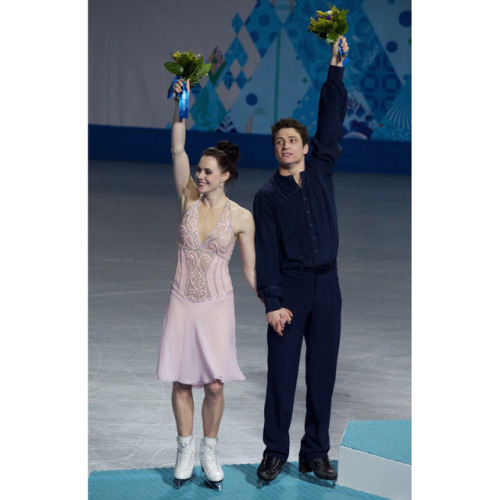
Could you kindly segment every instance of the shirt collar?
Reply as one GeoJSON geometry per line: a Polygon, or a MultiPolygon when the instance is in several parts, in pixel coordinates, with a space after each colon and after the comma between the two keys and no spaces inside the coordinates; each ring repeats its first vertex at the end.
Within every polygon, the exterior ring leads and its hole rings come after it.
{"type": "MultiPolygon", "coordinates": [[[[293,175],[285,176],[280,174],[277,170],[274,175],[275,180],[288,191],[292,194],[296,196],[300,196],[301,189],[296,182],[293,177],[293,175]]],[[[305,173],[301,172],[301,176],[305,173]]]]}

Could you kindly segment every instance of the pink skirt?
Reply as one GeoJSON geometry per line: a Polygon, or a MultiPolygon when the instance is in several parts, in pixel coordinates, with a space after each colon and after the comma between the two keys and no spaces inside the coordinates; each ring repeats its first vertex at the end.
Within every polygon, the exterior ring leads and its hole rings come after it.
{"type": "Polygon", "coordinates": [[[166,382],[177,382],[198,387],[218,380],[222,382],[246,380],[237,362],[235,335],[234,295],[232,291],[220,298],[203,302],[192,302],[181,295],[172,287],[165,317],[157,365],[156,379],[166,382]]]}

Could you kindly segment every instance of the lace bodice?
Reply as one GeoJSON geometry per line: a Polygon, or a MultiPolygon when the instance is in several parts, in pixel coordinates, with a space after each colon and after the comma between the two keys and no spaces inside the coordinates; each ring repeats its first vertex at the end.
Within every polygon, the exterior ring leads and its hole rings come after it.
{"type": "Polygon", "coordinates": [[[220,218],[216,226],[204,242],[199,242],[198,227],[198,218],[201,200],[197,200],[191,206],[182,219],[178,234],[178,261],[173,286],[177,291],[190,300],[200,302],[214,299],[226,294],[233,289],[229,274],[228,264],[234,248],[235,239],[229,199],[227,201],[220,218]]]}

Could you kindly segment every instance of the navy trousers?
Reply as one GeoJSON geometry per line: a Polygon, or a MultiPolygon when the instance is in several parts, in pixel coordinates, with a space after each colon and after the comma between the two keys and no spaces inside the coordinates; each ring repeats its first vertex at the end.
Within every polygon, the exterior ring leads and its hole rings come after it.
{"type": "Polygon", "coordinates": [[[269,324],[267,333],[268,351],[268,372],[266,398],[264,412],[265,417],[263,439],[266,446],[264,454],[276,457],[286,461],[289,454],[289,430],[291,422],[302,344],[305,338],[306,352],[306,405],[305,432],[301,442],[299,458],[309,460],[326,456],[330,448],[329,431],[332,398],[335,381],[340,335],[341,296],[336,268],[322,274],[309,271],[292,270],[282,271],[283,281],[283,306],[291,310],[293,314],[292,324],[285,326],[283,337],[279,336],[269,324]]]}

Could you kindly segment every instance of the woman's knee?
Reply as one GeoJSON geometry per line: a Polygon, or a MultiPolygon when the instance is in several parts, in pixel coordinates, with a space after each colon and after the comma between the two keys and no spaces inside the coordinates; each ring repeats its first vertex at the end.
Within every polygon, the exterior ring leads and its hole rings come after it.
{"type": "Polygon", "coordinates": [[[178,397],[185,398],[191,398],[192,396],[192,386],[190,385],[182,384],[174,381],[173,386],[173,394],[178,397]]]}
{"type": "Polygon", "coordinates": [[[224,384],[218,380],[217,380],[213,382],[205,385],[204,387],[205,393],[206,395],[215,398],[222,397],[223,393],[224,384]]]}

